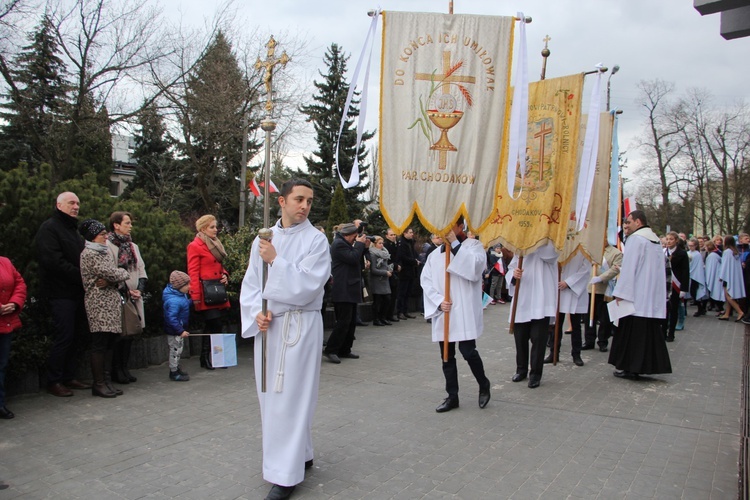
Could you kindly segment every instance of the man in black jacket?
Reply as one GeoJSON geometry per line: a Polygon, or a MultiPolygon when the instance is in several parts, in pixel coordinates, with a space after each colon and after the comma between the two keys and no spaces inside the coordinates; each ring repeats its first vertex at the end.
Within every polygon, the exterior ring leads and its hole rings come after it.
{"type": "Polygon", "coordinates": [[[398,259],[401,269],[399,276],[400,281],[399,286],[397,306],[397,315],[400,320],[404,320],[416,317],[408,313],[408,305],[413,283],[417,277],[417,270],[419,263],[413,242],[414,230],[409,226],[404,232],[398,243],[398,259]]]}
{"type": "Polygon", "coordinates": [[[360,357],[351,351],[356,327],[357,306],[362,300],[362,292],[361,283],[362,277],[361,266],[367,238],[364,232],[358,234],[356,224],[346,223],[341,225],[331,244],[332,283],[331,300],[334,304],[336,322],[327,342],[324,354],[331,362],[337,364],[341,362],[340,358],[347,358],[356,359],[360,357]]]}
{"type": "Polygon", "coordinates": [[[666,241],[665,255],[669,262],[671,273],[670,293],[668,295],[668,310],[667,327],[665,332],[666,340],[670,342],[674,341],[680,305],[683,299],[687,298],[689,294],[690,281],[689,266],[689,258],[687,253],[684,249],[677,233],[673,231],[667,234],[666,241]]]}
{"type": "Polygon", "coordinates": [[[86,319],[83,299],[84,292],[80,270],[80,255],[84,247],[84,241],[78,233],[78,215],[80,204],[78,197],[73,192],[63,192],[57,198],[55,211],[51,217],[42,223],[35,237],[36,256],[39,263],[41,292],[48,298],[51,310],[54,328],[53,343],[47,362],[47,389],[50,394],[60,397],[73,396],[71,389],[87,389],[91,387],[76,380],[75,375],[77,369],[76,356],[76,344],[85,332],[86,319]]]}

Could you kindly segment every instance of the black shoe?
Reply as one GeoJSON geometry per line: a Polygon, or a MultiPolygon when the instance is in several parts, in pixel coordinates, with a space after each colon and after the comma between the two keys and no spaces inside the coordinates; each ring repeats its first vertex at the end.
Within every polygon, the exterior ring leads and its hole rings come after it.
{"type": "Polygon", "coordinates": [[[481,409],[486,407],[490,399],[490,390],[491,384],[488,384],[487,388],[483,390],[481,388],[479,391],[478,404],[481,409]]]}
{"type": "Polygon", "coordinates": [[[404,314],[406,318],[408,318],[413,319],[417,317],[408,313],[406,313],[404,314]]]}
{"type": "Polygon", "coordinates": [[[668,336],[665,338],[666,342],[674,342],[675,338],[674,336],[668,336]]]}
{"type": "Polygon", "coordinates": [[[374,325],[372,326],[384,326],[386,325],[379,320],[374,320],[372,324],[374,325]]]}
{"type": "Polygon", "coordinates": [[[580,367],[583,366],[584,366],[584,362],[582,360],[580,356],[573,356],[573,361],[575,365],[580,367]]]}
{"type": "Polygon", "coordinates": [[[360,327],[369,326],[369,324],[368,322],[360,321],[359,320],[356,322],[356,326],[362,326],[360,327]]]}
{"type": "MultiPolygon", "coordinates": [[[[543,361],[544,364],[549,364],[553,363],[553,355],[551,352],[543,361]]],[[[559,362],[559,357],[558,360],[559,362]]]]}
{"type": "Polygon", "coordinates": [[[282,486],[274,484],[268,494],[265,498],[265,500],[284,500],[289,499],[295,489],[295,486],[282,486]]]}
{"type": "Polygon", "coordinates": [[[341,360],[338,355],[337,355],[333,353],[325,353],[324,351],[324,356],[331,362],[335,364],[340,364],[341,360]]]}
{"type": "Polygon", "coordinates": [[[614,376],[618,378],[623,378],[635,380],[635,379],[639,378],[638,374],[623,370],[615,370],[613,373],[614,376]]]}
{"type": "Polygon", "coordinates": [[[398,319],[401,320],[406,320],[408,319],[407,315],[401,313],[398,315],[398,319]]]}
{"type": "Polygon", "coordinates": [[[311,459],[305,462],[305,470],[307,470],[313,467],[313,459],[311,459]]]}
{"type": "Polygon", "coordinates": [[[389,319],[391,320],[389,321],[394,322],[398,322],[401,320],[395,315],[389,319]]]}
{"type": "Polygon", "coordinates": [[[595,348],[594,344],[584,344],[583,346],[582,344],[581,350],[591,350],[595,348]]]}
{"type": "Polygon", "coordinates": [[[529,384],[528,382],[528,387],[534,389],[532,388],[536,388],[540,386],[540,380],[536,379],[530,379],[529,384]]]}
{"type": "Polygon", "coordinates": [[[15,415],[14,414],[14,413],[4,406],[0,407],[0,419],[13,419],[15,415]]]}
{"type": "Polygon", "coordinates": [[[393,323],[387,320],[381,320],[382,325],[391,326],[392,324],[393,323]]]}
{"type": "Polygon", "coordinates": [[[358,359],[360,358],[360,356],[352,352],[349,352],[349,353],[342,355],[339,356],[339,358],[358,359]]]}
{"type": "Polygon", "coordinates": [[[527,374],[523,374],[515,373],[512,378],[512,382],[519,382],[524,380],[527,378],[527,374]]]}
{"type": "Polygon", "coordinates": [[[605,344],[605,346],[600,346],[599,349],[600,352],[608,352],[608,348],[605,344]]]}
{"type": "Polygon", "coordinates": [[[459,403],[458,399],[454,399],[450,397],[448,397],[437,407],[435,411],[439,413],[446,412],[459,407],[459,403]]]}
{"type": "Polygon", "coordinates": [[[746,314],[741,319],[742,323],[750,325],[750,315],[746,314]]]}
{"type": "Polygon", "coordinates": [[[130,383],[129,379],[121,370],[117,370],[112,373],[111,378],[113,382],[123,385],[126,385],[130,383]]]}

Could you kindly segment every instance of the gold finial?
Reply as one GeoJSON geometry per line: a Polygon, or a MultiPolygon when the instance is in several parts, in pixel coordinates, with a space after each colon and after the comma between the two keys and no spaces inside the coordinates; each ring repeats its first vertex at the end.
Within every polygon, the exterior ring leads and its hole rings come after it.
{"type": "Polygon", "coordinates": [[[541,80],[544,80],[546,77],[546,69],[547,59],[551,53],[548,47],[548,42],[552,39],[547,34],[543,40],[545,44],[543,50],[542,48],[541,54],[543,58],[543,62],[541,74],[541,80]]]}
{"type": "Polygon", "coordinates": [[[275,50],[277,43],[272,35],[266,45],[267,49],[267,56],[265,62],[258,58],[254,66],[257,71],[265,70],[263,78],[266,91],[267,100],[265,105],[266,113],[270,116],[273,109],[272,90],[272,83],[274,67],[280,64],[282,68],[291,60],[284,51],[279,59],[275,59],[275,50]]]}

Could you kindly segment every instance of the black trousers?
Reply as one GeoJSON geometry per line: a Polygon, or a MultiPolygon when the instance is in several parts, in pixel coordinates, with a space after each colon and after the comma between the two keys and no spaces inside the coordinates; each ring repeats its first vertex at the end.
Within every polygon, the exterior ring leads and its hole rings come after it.
{"type": "Polygon", "coordinates": [[[391,291],[390,297],[386,314],[387,318],[385,319],[391,319],[397,314],[396,307],[400,285],[398,276],[394,273],[389,279],[389,283],[391,291]]]}
{"type": "Polygon", "coordinates": [[[550,318],[546,317],[540,319],[536,319],[529,322],[521,323],[516,323],[514,327],[514,337],[516,348],[516,358],[517,366],[516,373],[523,375],[529,375],[532,380],[540,380],[542,376],[550,318]],[[531,351],[529,354],[529,341],[531,341],[531,351]],[[531,365],[531,369],[529,372],[529,360],[531,365]]]}
{"type": "Polygon", "coordinates": [[[334,302],[334,306],[336,321],[332,332],[327,341],[325,353],[341,356],[348,355],[351,351],[354,339],[354,335],[356,327],[356,320],[357,304],[346,302],[334,302]]]}
{"type": "Polygon", "coordinates": [[[666,324],[667,328],[665,334],[667,338],[674,338],[678,317],[679,308],[681,299],[680,300],[679,293],[673,288],[671,287],[667,305],[668,317],[666,324]]]}
{"type": "Polygon", "coordinates": [[[593,345],[595,341],[601,347],[607,347],[615,327],[611,322],[609,315],[607,304],[604,300],[604,294],[596,294],[594,300],[594,307],[595,313],[593,326],[589,326],[588,317],[585,318],[586,324],[584,339],[586,345],[593,345]],[[598,334],[597,331],[597,321],[598,323],[598,334]]]}
{"type": "Polygon", "coordinates": [[[390,300],[391,294],[373,294],[373,302],[372,306],[373,316],[373,321],[377,320],[382,321],[386,320],[390,320],[390,316],[388,316],[388,309],[390,304],[390,300]]]}
{"type": "Polygon", "coordinates": [[[397,313],[402,314],[408,313],[408,304],[412,288],[413,279],[400,279],[398,294],[397,309],[397,313]]]}
{"type": "Polygon", "coordinates": [[[47,383],[51,384],[72,381],[75,377],[78,363],[77,354],[79,344],[84,342],[83,335],[87,325],[83,300],[65,299],[49,299],[54,330],[52,346],[47,361],[47,383]]]}
{"type": "Polygon", "coordinates": [[[697,306],[700,313],[705,314],[706,310],[706,306],[708,301],[707,299],[699,300],[696,298],[700,285],[696,280],[691,280],[690,289],[690,293],[697,306]]]}
{"type": "MultiPolygon", "coordinates": [[[[476,348],[476,340],[458,341],[459,351],[467,362],[475,378],[481,389],[489,388],[490,382],[485,374],[482,360],[476,348]]],[[[449,342],[448,349],[448,361],[443,361],[442,366],[443,372],[446,382],[445,389],[451,399],[458,399],[458,392],[459,388],[457,367],[455,355],[456,347],[456,342],[449,342]]],[[[439,342],[441,360],[442,359],[444,342],[439,342]]]]}
{"type": "MultiPolygon", "coordinates": [[[[582,335],[581,322],[584,317],[584,314],[572,314],[568,313],[570,317],[571,329],[570,335],[571,339],[571,355],[574,357],[580,356],[582,344],[582,335]]],[[[554,346],[554,329],[552,330],[548,330],[549,339],[548,344],[550,346],[554,346]]],[[[564,333],[562,330],[562,323],[558,340],[558,355],[560,351],[560,346],[564,333]]],[[[560,317],[561,323],[564,316],[561,312],[560,317]]]]}

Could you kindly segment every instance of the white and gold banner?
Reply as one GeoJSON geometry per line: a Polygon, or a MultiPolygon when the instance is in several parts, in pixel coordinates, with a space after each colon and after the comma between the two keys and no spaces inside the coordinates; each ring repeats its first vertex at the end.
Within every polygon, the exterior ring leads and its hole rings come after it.
{"type": "Polygon", "coordinates": [[[381,211],[389,225],[399,231],[408,226],[416,210],[423,225],[433,232],[445,232],[462,211],[468,218],[472,227],[477,228],[485,224],[490,215],[498,185],[498,176],[509,108],[509,83],[514,23],[514,17],[393,12],[383,12],[383,31],[379,144],[380,192],[381,211]]]}
{"type": "MultiPolygon", "coordinates": [[[[560,258],[561,262],[566,262],[579,250],[583,252],[592,263],[600,265],[602,261],[608,218],[610,171],[610,160],[612,148],[612,136],[614,115],[605,112],[600,114],[598,147],[596,164],[592,190],[585,222],[582,230],[576,232],[577,214],[573,210],[568,223],[568,231],[564,248],[560,258]]],[[[582,148],[586,126],[582,125],[580,133],[580,144],[582,148]]],[[[588,123],[585,116],[582,120],[582,124],[588,123]]]]}

